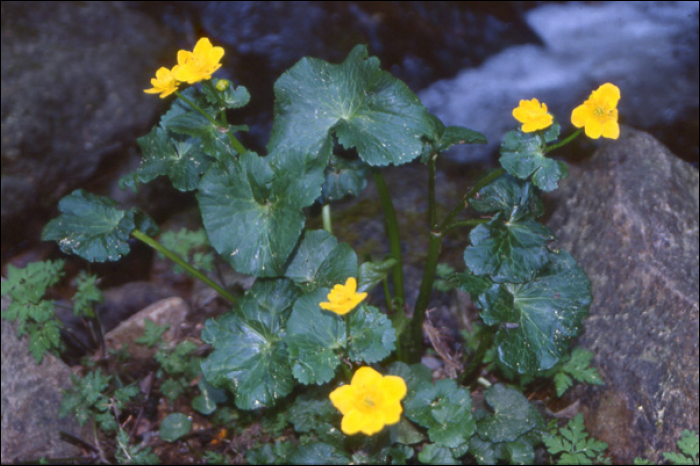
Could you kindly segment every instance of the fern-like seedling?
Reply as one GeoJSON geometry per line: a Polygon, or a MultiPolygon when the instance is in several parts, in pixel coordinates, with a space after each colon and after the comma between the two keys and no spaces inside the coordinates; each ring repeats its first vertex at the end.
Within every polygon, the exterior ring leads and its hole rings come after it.
{"type": "Polygon", "coordinates": [[[8,264],[7,273],[7,281],[2,283],[1,294],[10,298],[11,302],[6,309],[2,311],[2,318],[18,323],[17,332],[18,336],[29,335],[29,350],[36,360],[37,364],[41,362],[45,354],[50,351],[57,354],[61,351],[63,347],[60,335],[61,324],[54,314],[54,302],[43,298],[48,288],[58,283],[63,274],[64,261],[33,262],[21,269],[8,264]]]}
{"type": "Polygon", "coordinates": [[[694,431],[683,430],[681,439],[677,443],[681,454],[664,452],[664,457],[674,465],[699,465],[699,438],[697,433],[694,431]]]}
{"type": "MultiPolygon", "coordinates": [[[[213,271],[214,257],[206,232],[202,229],[192,231],[182,228],[178,232],[170,231],[165,232],[161,235],[160,239],[164,247],[172,251],[197,268],[209,272],[213,271]]],[[[185,273],[184,269],[177,265],[173,265],[173,271],[177,273],[185,273]]]]}
{"type": "Polygon", "coordinates": [[[558,465],[581,465],[604,464],[611,464],[610,458],[605,458],[604,453],[609,446],[605,443],[590,437],[585,428],[582,414],[578,414],[575,418],[570,421],[567,425],[557,431],[555,424],[550,424],[550,435],[543,437],[543,441],[549,453],[558,465]]]}
{"type": "Polygon", "coordinates": [[[574,383],[574,380],[581,383],[585,383],[593,385],[603,385],[603,382],[596,368],[590,366],[593,357],[593,353],[577,346],[572,352],[570,360],[563,364],[556,374],[554,375],[554,379],[557,397],[561,397],[574,383]]]}

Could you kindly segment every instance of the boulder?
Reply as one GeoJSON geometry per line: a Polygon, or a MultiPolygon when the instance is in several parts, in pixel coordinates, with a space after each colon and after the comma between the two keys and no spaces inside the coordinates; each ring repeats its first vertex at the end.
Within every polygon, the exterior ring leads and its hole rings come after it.
{"type": "Polygon", "coordinates": [[[549,225],[559,238],[558,246],[571,252],[592,279],[594,301],[579,344],[595,354],[595,360],[606,386],[578,387],[570,396],[581,401],[587,429],[595,437],[608,443],[616,462],[629,465],[638,456],[649,458],[654,464],[662,461],[661,451],[677,451],[676,443],[684,429],[698,431],[699,349],[699,178],[697,169],[677,158],[649,134],[624,127],[618,141],[606,142],[586,163],[572,167],[571,176],[551,197],[556,204],[549,225]]]}
{"type": "Polygon", "coordinates": [[[30,4],[23,2],[2,2],[2,144],[2,209],[1,218],[4,241],[10,236],[26,239],[27,223],[20,220],[27,218],[34,208],[51,208],[58,199],[89,179],[103,163],[116,163],[126,157],[125,148],[132,146],[137,137],[147,132],[161,104],[158,98],[143,93],[159,66],[167,65],[177,51],[177,45],[161,27],[143,14],[130,10],[124,2],[43,2],[30,4]]]}

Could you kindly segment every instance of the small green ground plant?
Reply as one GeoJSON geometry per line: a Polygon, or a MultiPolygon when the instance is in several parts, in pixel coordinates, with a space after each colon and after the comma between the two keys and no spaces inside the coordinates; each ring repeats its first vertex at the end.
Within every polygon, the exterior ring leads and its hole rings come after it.
{"type": "MultiPolygon", "coordinates": [[[[169,248],[155,240],[159,226],[140,209],[122,210],[115,201],[79,189],[59,201],[60,216],[45,226],[42,239],[56,241],[63,252],[98,262],[118,260],[130,251],[129,239],[141,240],[214,289],[233,308],[223,316],[207,320],[200,338],[213,349],[200,361],[191,342],[160,349],[157,358],[164,394],[174,402],[188,387],[188,382],[201,375],[192,409],[239,431],[250,413],[262,424],[268,438],[244,455],[250,464],[459,464],[468,459],[483,464],[502,462],[530,465],[548,432],[542,416],[518,389],[478,377],[487,353],[495,373],[501,371],[516,381],[557,375],[557,392],[563,392],[575,379],[598,384],[599,378],[587,368],[591,357],[570,351],[570,342],[579,335],[591,302],[590,280],[569,253],[548,247],[555,235],[538,220],[545,213],[540,193],[554,191],[569,172],[565,164],[547,156],[585,131],[590,138],[618,138],[617,109],[620,89],[607,82],[571,113],[576,131],[561,140],[559,124],[538,99],[522,100],[512,113],[522,126],[506,135],[501,148],[500,168],[484,175],[465,192],[462,200],[439,219],[435,191],[437,162],[453,145],[486,143],[483,134],[465,127],[446,126],[426,109],[406,85],[383,70],[363,45],[355,47],[341,65],[304,57],[276,81],[274,119],[266,156],[247,150],[234,135],[248,127],[228,123],[227,112],[245,106],[251,98],[246,88],[213,77],[225,52],[204,37],[192,51],[180,50],[173,68],[159,68],[148,93],[177,97],[156,126],[138,141],[144,159],[136,172],[122,179],[122,187],[132,189],[165,175],[179,191],[196,193],[204,230],[197,234],[180,233],[162,238],[169,248]],[[440,288],[458,287],[471,294],[482,321],[455,379],[434,380],[430,371],[419,362],[423,353],[423,326],[436,279],[442,239],[453,230],[462,230],[470,240],[464,251],[464,272],[441,268],[440,288]],[[425,267],[417,299],[411,312],[406,299],[398,221],[382,170],[418,160],[426,166],[429,231],[425,267]],[[382,261],[359,261],[355,251],[332,234],[332,204],[363,191],[371,174],[385,214],[389,253],[382,261]],[[189,250],[208,244],[237,272],[257,277],[253,286],[239,297],[206,275],[212,259],[201,250],[192,256],[189,250]],[[306,229],[306,223],[312,205],[321,206],[323,230],[306,229]],[[478,380],[484,386],[485,407],[472,410],[472,389],[478,380]],[[369,303],[368,294],[381,284],[385,294],[384,308],[369,303]]],[[[120,406],[103,402],[104,377],[97,372],[94,390],[75,384],[90,400],[68,396],[73,410],[91,410],[97,423],[120,406]]],[[[192,428],[190,416],[175,411],[160,423],[160,438],[168,442],[185,441],[192,428]]],[[[119,423],[117,461],[129,462],[151,452],[129,444],[119,423]]],[[[3,283],[3,292],[22,304],[40,306],[41,288],[25,298],[3,283]]],[[[148,325],[141,343],[155,344],[162,329],[148,325]]],[[[207,452],[207,460],[226,461],[224,453],[207,452]]],[[[25,315],[13,308],[7,317],[25,315]]],[[[44,278],[39,284],[49,286],[53,279],[44,278]]]]}

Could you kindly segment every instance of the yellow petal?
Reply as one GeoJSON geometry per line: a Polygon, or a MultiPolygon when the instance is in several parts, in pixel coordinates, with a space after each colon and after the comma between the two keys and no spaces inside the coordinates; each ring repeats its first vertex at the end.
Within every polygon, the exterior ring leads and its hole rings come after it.
{"type": "Polygon", "coordinates": [[[406,384],[403,378],[397,376],[387,375],[378,382],[379,388],[384,395],[385,403],[390,404],[396,403],[405,397],[407,390],[406,384]]]}
{"type": "Polygon", "coordinates": [[[399,402],[395,402],[381,407],[381,411],[383,415],[385,424],[392,425],[398,423],[400,419],[401,414],[403,410],[399,402]]]}
{"type": "Polygon", "coordinates": [[[613,84],[609,83],[605,83],[598,88],[594,93],[596,99],[600,99],[606,102],[609,106],[610,109],[616,107],[621,95],[619,88],[613,84]]]}
{"type": "Polygon", "coordinates": [[[586,121],[591,117],[591,113],[588,107],[584,103],[574,109],[571,116],[571,121],[574,126],[578,128],[582,128],[586,125],[586,121]]]}
{"type": "Polygon", "coordinates": [[[344,415],[354,410],[355,410],[355,401],[357,396],[356,389],[350,385],[344,385],[331,392],[329,397],[333,405],[344,415]]]}
{"type": "Polygon", "coordinates": [[[616,120],[611,119],[603,124],[602,129],[602,136],[606,138],[614,139],[618,139],[620,132],[619,125],[616,120]]]}
{"type": "Polygon", "coordinates": [[[602,127],[600,122],[595,118],[589,118],[585,126],[585,133],[589,138],[594,139],[598,139],[602,134],[602,127]]]}
{"type": "Polygon", "coordinates": [[[207,53],[213,47],[209,39],[205,37],[199,39],[194,48],[192,52],[196,55],[202,55],[207,53]]]}
{"type": "Polygon", "coordinates": [[[349,435],[353,435],[358,433],[363,428],[364,424],[364,417],[359,411],[355,410],[345,415],[344,416],[341,423],[341,429],[344,434],[349,435]]]}
{"type": "Polygon", "coordinates": [[[378,381],[382,379],[382,375],[372,368],[368,366],[366,366],[358,369],[355,373],[352,378],[351,384],[359,389],[363,387],[366,387],[374,385],[378,383],[378,381]]]}
{"type": "Polygon", "coordinates": [[[364,415],[364,422],[362,427],[361,432],[367,435],[373,435],[379,432],[383,429],[385,425],[384,418],[383,414],[379,410],[370,416],[364,415]]]}

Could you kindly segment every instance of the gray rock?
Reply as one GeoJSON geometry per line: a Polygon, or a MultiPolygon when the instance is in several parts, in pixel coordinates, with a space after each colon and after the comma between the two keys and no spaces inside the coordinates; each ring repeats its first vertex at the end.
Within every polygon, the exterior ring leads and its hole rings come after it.
{"type": "Polygon", "coordinates": [[[595,363],[606,382],[606,386],[581,388],[570,396],[581,400],[587,428],[594,436],[608,443],[615,458],[620,464],[631,463],[636,456],[643,456],[657,463],[662,460],[661,451],[677,451],[676,442],[685,428],[698,431],[699,349],[699,178],[697,170],[678,159],[650,135],[624,127],[621,139],[607,143],[584,165],[572,168],[572,177],[552,196],[559,202],[548,225],[560,237],[559,246],[571,252],[592,279],[594,301],[579,344],[595,353],[595,363]]]}
{"type": "MultiPolygon", "coordinates": [[[[16,325],[3,319],[1,323],[2,338],[1,361],[2,424],[1,429],[1,463],[6,464],[18,461],[36,461],[40,458],[61,458],[80,455],[79,449],[59,439],[59,430],[89,441],[92,429],[87,425],[81,428],[73,417],[59,419],[58,412],[62,396],[61,391],[71,387],[71,369],[51,354],[47,354],[40,365],[36,364],[35,359],[28,353],[28,338],[18,339],[16,335],[16,325]]],[[[2,309],[6,309],[7,301],[2,299],[2,309]]]]}
{"type": "Polygon", "coordinates": [[[2,83],[1,87],[2,103],[2,209],[1,218],[3,234],[21,233],[25,226],[18,219],[32,208],[52,206],[56,200],[89,178],[107,157],[124,157],[123,150],[148,129],[160,104],[158,97],[143,94],[157,68],[169,62],[159,59],[167,54],[174,55],[178,47],[157,24],[139,13],[131,12],[123,2],[34,2],[2,2],[2,83]]]}
{"type": "Polygon", "coordinates": [[[492,155],[500,144],[504,133],[519,126],[510,114],[520,99],[537,98],[548,105],[549,109],[561,122],[564,135],[571,131],[570,117],[572,110],[589,96],[590,92],[605,82],[615,83],[622,90],[619,110],[624,122],[646,130],[654,129],[666,134],[668,143],[682,152],[685,158],[697,160],[697,114],[699,106],[698,67],[698,2],[568,2],[541,6],[528,12],[525,20],[540,37],[545,45],[520,45],[511,47],[488,59],[479,67],[465,70],[453,79],[440,81],[418,94],[424,104],[447,124],[465,126],[484,132],[490,143],[476,150],[463,151],[456,149],[452,155],[459,160],[484,159],[492,155]],[[672,132],[662,128],[675,128],[672,132]]]}

